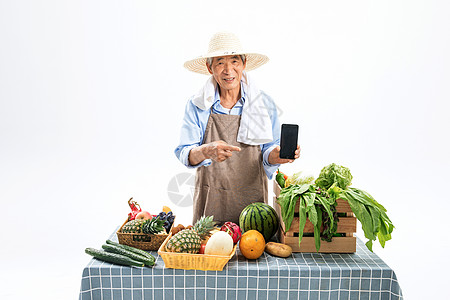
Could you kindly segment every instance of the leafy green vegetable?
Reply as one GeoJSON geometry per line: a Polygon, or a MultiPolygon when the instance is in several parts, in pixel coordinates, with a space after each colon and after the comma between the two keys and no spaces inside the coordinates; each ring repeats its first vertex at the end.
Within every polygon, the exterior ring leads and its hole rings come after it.
{"type": "MultiPolygon", "coordinates": [[[[306,223],[306,208],[305,201],[304,197],[300,197],[299,214],[299,232],[303,233],[304,227],[306,223]]],[[[299,234],[299,245],[300,245],[303,235],[301,234],[299,234]]]]}
{"type": "Polygon", "coordinates": [[[287,177],[285,184],[286,187],[290,185],[294,185],[312,184],[314,181],[314,177],[312,176],[301,176],[302,172],[297,172],[292,175],[287,177]]]}
{"type": "Polygon", "coordinates": [[[323,168],[320,173],[314,184],[310,182],[306,183],[300,180],[300,171],[291,180],[302,184],[293,183],[289,187],[286,179],[286,187],[282,189],[277,200],[281,207],[282,218],[286,226],[286,231],[290,229],[294,215],[294,211],[297,203],[300,199],[299,208],[299,245],[303,236],[303,231],[307,217],[314,226],[314,234],[316,250],[319,251],[321,240],[331,241],[333,236],[340,236],[336,233],[337,229],[338,215],[336,211],[336,199],[340,198],[347,201],[356,217],[361,223],[364,234],[367,239],[366,245],[369,250],[372,251],[373,242],[378,238],[380,245],[384,248],[386,241],[390,240],[394,226],[386,213],[387,210],[368,193],[362,190],[356,188],[350,187],[353,177],[348,168],[337,165],[333,163],[323,168]]]}
{"type": "Polygon", "coordinates": [[[327,213],[324,212],[322,216],[323,223],[323,227],[321,235],[321,239],[327,241],[327,242],[331,242],[333,237],[336,236],[338,219],[335,205],[331,205],[333,206],[330,206],[331,216],[327,213]]]}
{"type": "Polygon", "coordinates": [[[282,217],[286,227],[286,232],[290,229],[294,215],[294,210],[300,195],[309,189],[310,185],[306,184],[304,185],[292,185],[286,188],[283,188],[281,191],[277,201],[280,204],[282,217]]]}
{"type": "Polygon", "coordinates": [[[370,214],[367,208],[363,203],[360,198],[355,198],[355,194],[348,191],[343,191],[340,195],[341,199],[346,200],[349,204],[353,212],[357,218],[361,222],[362,228],[365,234],[365,237],[371,240],[375,239],[374,238],[373,233],[373,222],[370,214]]]}
{"type": "Polygon", "coordinates": [[[367,247],[371,252],[373,243],[378,237],[380,244],[384,249],[385,242],[391,239],[391,234],[394,228],[393,224],[387,215],[385,208],[373,199],[371,195],[364,191],[354,188],[348,188],[350,189],[344,190],[340,193],[340,197],[348,202],[357,219],[361,222],[365,237],[369,240],[366,244],[367,247]]]}
{"type": "Polygon", "coordinates": [[[313,185],[307,184],[301,185],[291,185],[282,189],[277,200],[281,207],[281,213],[287,232],[290,228],[294,217],[295,206],[299,200],[299,244],[301,243],[304,227],[308,218],[314,226],[314,234],[317,251],[320,247],[320,238],[330,241],[337,228],[336,216],[334,216],[336,202],[334,198],[330,197],[325,191],[317,188],[313,185]],[[327,229],[325,235],[321,234],[321,229],[322,225],[327,229]],[[327,221],[323,222],[324,219],[327,221]],[[325,218],[323,216],[325,214],[325,218]]]}
{"type": "Polygon", "coordinates": [[[313,225],[317,224],[317,211],[315,205],[314,206],[315,194],[313,193],[305,193],[301,196],[304,200],[305,198],[306,207],[306,211],[308,214],[308,218],[311,222],[313,225]]]}
{"type": "MultiPolygon", "coordinates": [[[[330,222],[329,227],[334,227],[334,222],[333,213],[329,203],[326,199],[327,198],[320,196],[322,195],[317,195],[316,199],[318,204],[320,204],[327,214],[328,219],[329,217],[330,222]]],[[[321,219],[324,220],[324,218],[321,219]]]]}
{"type": "Polygon", "coordinates": [[[315,183],[318,187],[326,190],[330,189],[334,185],[335,185],[342,189],[346,189],[350,185],[353,178],[348,168],[341,166],[332,163],[322,169],[320,173],[318,178],[316,179],[315,183]]]}
{"type": "Polygon", "coordinates": [[[320,248],[321,242],[321,237],[320,239],[321,232],[320,232],[322,224],[322,210],[320,206],[318,206],[316,207],[317,215],[317,223],[314,227],[314,234],[316,251],[318,252],[320,248]]]}

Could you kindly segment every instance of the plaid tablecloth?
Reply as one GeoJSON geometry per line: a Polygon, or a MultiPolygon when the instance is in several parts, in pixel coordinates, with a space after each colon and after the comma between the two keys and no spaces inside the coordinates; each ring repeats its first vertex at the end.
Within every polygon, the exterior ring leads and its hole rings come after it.
{"type": "MultiPolygon", "coordinates": [[[[242,256],[238,250],[222,271],[210,271],[167,269],[161,257],[155,251],[149,252],[156,257],[156,265],[152,268],[138,268],[116,265],[92,259],[83,270],[79,299],[205,299],[346,299],[404,299],[394,271],[375,254],[370,252],[361,240],[357,239],[357,252],[352,254],[295,253],[286,259],[275,257],[265,253],[257,260],[251,261],[242,256]]],[[[117,237],[114,233],[110,238],[117,241],[117,237]]]]}

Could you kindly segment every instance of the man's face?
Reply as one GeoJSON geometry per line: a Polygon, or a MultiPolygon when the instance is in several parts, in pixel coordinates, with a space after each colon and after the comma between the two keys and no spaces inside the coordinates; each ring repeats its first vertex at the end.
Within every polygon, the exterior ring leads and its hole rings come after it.
{"type": "Polygon", "coordinates": [[[245,64],[239,55],[231,55],[229,56],[214,57],[211,66],[207,66],[209,71],[222,89],[227,90],[240,90],[240,82],[242,77],[242,73],[245,68],[245,64]]]}

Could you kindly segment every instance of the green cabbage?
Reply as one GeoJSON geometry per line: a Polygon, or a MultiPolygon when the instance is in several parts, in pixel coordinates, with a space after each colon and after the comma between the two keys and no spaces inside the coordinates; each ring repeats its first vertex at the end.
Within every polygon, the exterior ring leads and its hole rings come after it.
{"type": "Polygon", "coordinates": [[[347,187],[351,185],[352,180],[353,176],[351,174],[349,169],[345,167],[337,165],[333,163],[324,167],[321,171],[318,177],[315,182],[315,183],[319,188],[327,190],[333,186],[337,186],[344,191],[347,187]]]}

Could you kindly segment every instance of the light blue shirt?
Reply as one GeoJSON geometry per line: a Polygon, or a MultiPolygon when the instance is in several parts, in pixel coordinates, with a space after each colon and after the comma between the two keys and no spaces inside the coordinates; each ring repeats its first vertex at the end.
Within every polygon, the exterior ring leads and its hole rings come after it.
{"type": "MultiPolygon", "coordinates": [[[[204,110],[197,107],[190,99],[187,103],[181,129],[180,142],[174,152],[178,159],[188,168],[197,168],[201,166],[208,166],[212,163],[210,159],[206,159],[200,163],[194,166],[189,164],[189,153],[191,149],[200,146],[203,140],[206,127],[211,111],[210,107],[204,110]]],[[[280,124],[275,103],[267,94],[261,92],[272,123],[273,142],[260,145],[263,156],[263,167],[268,178],[272,179],[273,174],[279,166],[279,164],[271,165],[268,161],[268,157],[270,153],[276,146],[280,144],[280,124]]],[[[246,95],[241,83],[241,92],[243,95],[231,109],[224,108],[221,104],[218,89],[216,89],[215,98],[212,108],[213,113],[220,114],[241,115],[243,107],[245,104],[246,95]]]]}

